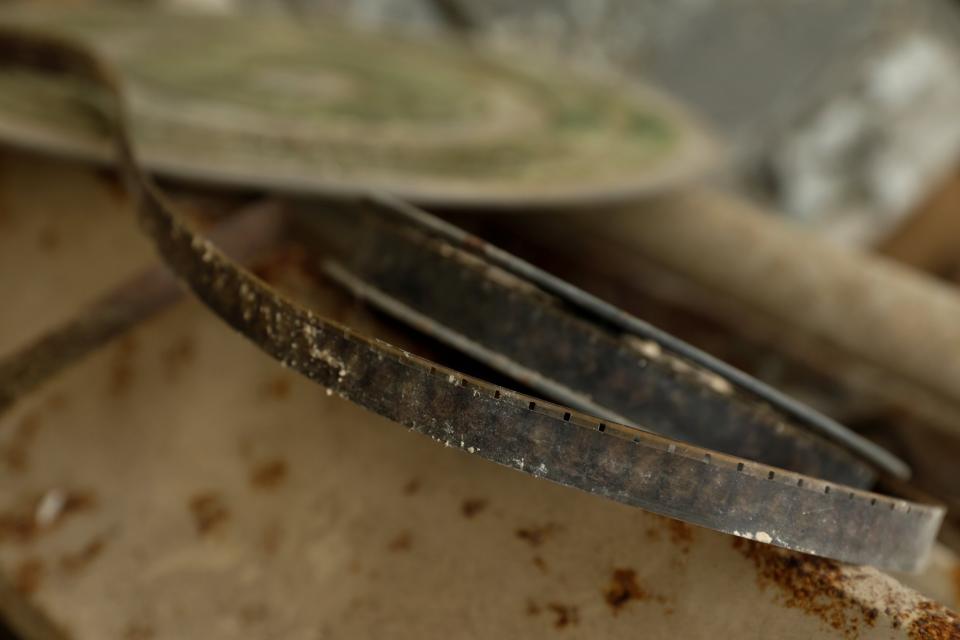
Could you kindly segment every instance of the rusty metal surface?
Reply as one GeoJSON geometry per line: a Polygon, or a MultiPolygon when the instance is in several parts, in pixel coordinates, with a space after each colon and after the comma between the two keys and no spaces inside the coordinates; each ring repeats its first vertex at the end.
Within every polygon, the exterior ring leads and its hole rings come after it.
{"type": "Polygon", "coordinates": [[[585,314],[579,314],[561,299],[544,292],[531,283],[443,241],[355,207],[341,214],[328,210],[318,217],[307,209],[298,217],[308,236],[320,242],[334,238],[345,250],[338,263],[327,264],[324,271],[359,297],[433,337],[467,353],[548,398],[594,415],[736,456],[855,487],[868,488],[876,477],[870,466],[841,446],[783,417],[769,405],[735,387],[728,380],[672,354],[657,343],[605,325],[585,314]]]}
{"type": "Polygon", "coordinates": [[[8,29],[0,32],[0,61],[68,75],[104,89],[104,100],[86,105],[116,143],[120,165],[139,206],[141,221],[163,258],[209,308],[271,356],[342,397],[442,443],[524,472],[627,504],[764,543],[855,562],[911,571],[922,567],[944,513],[939,507],[912,503],[836,485],[688,445],[571,410],[471,378],[322,318],[288,299],[226,257],[168,204],[148,177],[141,173],[127,135],[120,87],[111,70],[85,48],[54,37],[8,29]]]}

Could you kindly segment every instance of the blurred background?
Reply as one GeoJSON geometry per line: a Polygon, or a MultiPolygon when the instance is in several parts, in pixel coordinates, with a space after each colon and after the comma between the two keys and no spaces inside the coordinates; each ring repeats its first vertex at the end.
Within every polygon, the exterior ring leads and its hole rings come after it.
{"type": "MultiPolygon", "coordinates": [[[[647,187],[636,199],[565,207],[448,206],[427,201],[425,207],[803,400],[901,457],[914,468],[911,489],[935,496],[949,511],[930,572],[896,579],[952,608],[960,601],[960,229],[960,6],[952,0],[675,0],[528,0],[142,0],[123,7],[271,18],[306,26],[340,24],[370,34],[450,41],[518,60],[547,58],[576,73],[614,79],[623,89],[652,87],[672,97],[705,130],[712,162],[647,187]]],[[[1,610],[17,610],[16,637],[74,637],[48,623],[60,619],[80,637],[232,637],[244,630],[256,637],[366,637],[391,628],[402,637],[496,637],[496,631],[535,637],[562,632],[574,637],[630,637],[630,624],[649,623],[656,636],[709,637],[757,632],[751,615],[780,622],[773,635],[804,637],[956,637],[908,632],[892,617],[875,628],[864,614],[797,604],[814,589],[832,590],[833,566],[772,566],[732,551],[726,539],[585,503],[548,489],[518,489],[492,472],[437,461],[433,495],[428,472],[435,459],[401,440],[380,443],[374,423],[362,445],[382,452],[402,451],[405,462],[369,472],[366,512],[343,497],[339,479],[303,458],[303,471],[262,471],[272,459],[330,447],[331,465],[353,446],[301,432],[277,435],[264,427],[277,407],[245,409],[243,403],[290,399],[290,419],[320,414],[367,429],[365,420],[334,404],[312,405],[294,378],[263,373],[254,395],[232,389],[231,375],[249,382],[272,365],[254,359],[231,368],[197,357],[181,337],[198,334],[232,359],[232,344],[183,309],[139,329],[135,341],[113,343],[90,377],[117,391],[97,413],[83,414],[74,440],[49,440],[31,415],[58,416],[56,388],[9,418],[0,469],[32,515],[54,488],[75,481],[71,455],[107,470],[97,525],[70,541],[74,549],[52,562],[44,539],[6,552],[3,543],[23,535],[20,519],[0,516],[1,610]],[[204,407],[196,417],[177,411],[162,423],[225,423],[238,414],[235,430],[198,448],[230,451],[297,495],[272,511],[231,465],[200,456],[185,430],[170,444],[145,434],[155,417],[124,395],[130,379],[167,383],[173,372],[194,367],[194,389],[176,391],[204,407]],[[599,583],[629,558],[646,590],[628,585],[620,590],[652,607],[633,619],[615,609],[597,628],[599,583]],[[478,544],[477,557],[463,569],[456,545],[420,555],[412,566],[363,565],[365,554],[420,554],[421,526],[478,544]],[[625,536],[641,530],[656,553],[623,550],[611,533],[572,534],[586,514],[625,536]],[[488,516],[518,523],[505,542],[489,530],[471,535],[457,528],[496,500],[488,516]],[[524,597],[503,628],[482,621],[501,615],[500,581],[550,595],[524,597]],[[189,524],[206,520],[255,533],[216,549],[189,524]],[[308,633],[302,624],[317,593],[337,590],[361,594],[345,604],[334,598],[308,633]],[[109,466],[119,453],[150,471],[147,494],[119,492],[116,478],[136,478],[135,464],[109,466]],[[179,492],[189,481],[222,488],[184,509],[179,492]],[[102,555],[109,569],[81,584],[71,566],[102,555]],[[311,518],[279,533],[261,523],[297,510],[311,518]],[[143,421],[136,438],[98,431],[106,421],[134,422],[143,421]],[[434,505],[405,513],[398,503],[422,489],[434,505]],[[525,555],[506,569],[497,555],[520,538],[525,555]],[[170,340],[153,365],[145,364],[152,334],[170,340]],[[58,452],[17,470],[25,451],[43,451],[42,442],[58,452]],[[222,498],[252,515],[229,526],[222,498]],[[562,560],[537,546],[556,535],[562,560]],[[510,577],[514,565],[532,565],[537,577],[510,577]],[[780,569],[802,575],[809,584],[770,577],[780,569]],[[123,621],[106,615],[112,597],[122,603],[123,621]],[[284,558],[274,566],[248,551],[253,548],[284,558]],[[200,398],[210,380],[229,389],[200,398]],[[149,466],[154,452],[178,471],[149,466]],[[112,443],[111,457],[91,445],[99,438],[112,443]],[[379,600],[354,585],[362,574],[379,600]],[[198,586],[180,594],[181,582],[196,578],[198,586]],[[25,593],[43,614],[22,608],[25,593]],[[318,552],[311,536],[333,543],[318,552]],[[604,566],[602,579],[582,567],[604,566]],[[410,574],[423,581],[404,592],[410,574]]],[[[18,302],[0,324],[2,354],[73,313],[105,286],[149,263],[151,252],[127,225],[128,205],[108,168],[89,170],[30,151],[4,147],[0,160],[0,283],[18,302]],[[69,218],[76,202],[107,212],[99,227],[69,218]]],[[[212,189],[177,178],[165,182],[198,220],[210,223],[264,195],[265,188],[212,189]]],[[[433,348],[348,300],[329,303],[334,315],[429,354],[433,348]]],[[[270,282],[308,289],[316,284],[298,272],[303,258],[286,256],[263,270],[270,282]]],[[[95,2],[46,0],[29,4],[67,9],[95,2]]],[[[865,598],[868,610],[890,608],[878,590],[865,598]]],[[[888,577],[873,572],[863,579],[879,590],[888,577]]],[[[139,402],[171,407],[144,390],[139,402]]],[[[66,388],[89,384],[74,375],[66,388]]]]}

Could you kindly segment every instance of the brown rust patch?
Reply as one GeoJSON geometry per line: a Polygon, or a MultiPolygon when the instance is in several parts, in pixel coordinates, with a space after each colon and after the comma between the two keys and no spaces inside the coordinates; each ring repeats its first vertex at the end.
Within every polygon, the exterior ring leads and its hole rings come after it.
{"type": "Polygon", "coordinates": [[[939,604],[931,601],[924,601],[917,604],[915,608],[921,614],[911,622],[908,630],[911,640],[960,640],[960,616],[939,604]]]}
{"type": "Polygon", "coordinates": [[[534,526],[515,529],[515,536],[526,542],[532,547],[536,548],[541,546],[544,542],[558,531],[559,527],[553,523],[548,523],[542,526],[534,526]]]}
{"type": "Polygon", "coordinates": [[[952,574],[955,597],[956,602],[960,602],[960,563],[954,567],[951,573],[952,574]]]}
{"type": "Polygon", "coordinates": [[[546,563],[544,559],[539,555],[535,555],[532,559],[534,566],[538,568],[542,573],[548,573],[548,568],[546,563]]]}
{"type": "Polygon", "coordinates": [[[860,632],[862,625],[874,626],[879,613],[878,609],[867,606],[847,593],[844,585],[848,580],[841,563],[739,538],[733,538],[733,546],[754,563],[757,571],[757,583],[762,588],[773,586],[777,588],[780,602],[788,608],[795,608],[816,616],[833,628],[849,637],[856,637],[860,632]]]}
{"type": "Polygon", "coordinates": [[[19,563],[15,570],[14,577],[14,585],[17,591],[23,595],[28,596],[32,595],[38,591],[41,585],[46,572],[45,567],[41,559],[34,557],[30,557],[19,563]]]}
{"type": "Polygon", "coordinates": [[[685,522],[667,517],[665,521],[666,528],[671,542],[680,548],[683,553],[687,553],[689,550],[694,538],[694,531],[692,527],[685,522]]]}
{"type": "Polygon", "coordinates": [[[123,395],[131,388],[134,376],[133,360],[137,350],[137,343],[132,335],[128,334],[119,339],[111,357],[108,387],[110,394],[115,397],[123,395]]]}
{"type": "Polygon", "coordinates": [[[29,450],[42,424],[40,415],[32,412],[21,419],[11,434],[7,443],[0,447],[0,458],[9,469],[14,472],[23,472],[29,468],[29,450]]]}
{"type": "Polygon", "coordinates": [[[64,572],[74,574],[79,572],[85,568],[103,552],[106,543],[104,537],[96,537],[75,552],[67,553],[61,556],[59,562],[60,567],[64,572]]]}
{"type": "Polygon", "coordinates": [[[556,602],[546,603],[546,608],[552,612],[555,616],[554,623],[555,628],[562,629],[568,626],[576,625],[579,621],[579,612],[577,607],[572,605],[568,605],[556,602]]]}
{"type": "Polygon", "coordinates": [[[414,495],[420,491],[421,485],[421,480],[415,477],[411,479],[404,485],[402,490],[404,494],[409,496],[414,495]]]}
{"type": "Polygon", "coordinates": [[[175,381],[183,369],[191,362],[195,359],[196,353],[195,345],[192,337],[188,336],[181,336],[161,352],[161,364],[165,378],[169,381],[175,381]]]}
{"type": "Polygon", "coordinates": [[[283,484],[288,475],[288,465],[283,459],[273,459],[261,463],[257,465],[251,470],[249,479],[252,486],[256,488],[268,490],[276,488],[283,484]]]}
{"type": "Polygon", "coordinates": [[[604,592],[604,597],[607,603],[613,610],[615,614],[628,602],[634,599],[641,600],[647,597],[647,593],[637,584],[635,571],[631,569],[615,569],[612,576],[612,583],[604,592]]]}
{"type": "Polygon", "coordinates": [[[62,508],[60,511],[57,521],[78,513],[89,510],[95,507],[97,502],[95,494],[89,491],[67,491],[62,508]]]}
{"type": "Polygon", "coordinates": [[[393,552],[401,552],[408,551],[412,546],[412,534],[408,531],[402,531],[389,541],[387,548],[393,552]]]}
{"type": "Polygon", "coordinates": [[[263,395],[268,398],[276,400],[283,400],[289,396],[292,386],[292,381],[288,376],[281,374],[269,380],[264,386],[263,391],[263,395]]]}
{"type": "Polygon", "coordinates": [[[622,607],[632,600],[645,600],[649,594],[638,585],[635,571],[631,569],[615,569],[612,574],[611,585],[603,592],[605,600],[616,615],[622,607]]]}
{"type": "Polygon", "coordinates": [[[189,501],[188,505],[198,534],[204,536],[209,534],[223,527],[229,518],[230,514],[219,493],[212,491],[206,491],[195,494],[189,501]]]}
{"type": "Polygon", "coordinates": [[[272,556],[278,552],[282,543],[284,535],[284,531],[278,522],[270,522],[264,529],[261,535],[261,548],[265,555],[272,556]]]}
{"type": "Polygon", "coordinates": [[[32,511],[25,512],[20,510],[16,510],[0,514],[0,542],[5,542],[9,540],[22,543],[32,540],[38,532],[39,528],[36,522],[32,511]]]}
{"type": "Polygon", "coordinates": [[[480,498],[468,498],[463,501],[461,505],[461,511],[464,517],[468,518],[472,518],[488,507],[488,500],[480,498]]]}

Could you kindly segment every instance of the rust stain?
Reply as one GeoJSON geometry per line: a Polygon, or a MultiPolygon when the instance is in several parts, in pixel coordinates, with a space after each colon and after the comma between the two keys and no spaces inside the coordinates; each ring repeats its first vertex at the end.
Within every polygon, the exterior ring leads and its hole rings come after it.
{"type": "Polygon", "coordinates": [[[682,521],[668,518],[665,523],[671,542],[678,546],[686,554],[689,550],[694,538],[694,531],[691,526],[682,521]]]}
{"type": "Polygon", "coordinates": [[[959,564],[953,568],[952,573],[955,595],[955,600],[960,603],[960,564],[959,564]]]}
{"type": "Polygon", "coordinates": [[[647,593],[637,584],[635,571],[630,569],[615,569],[613,573],[611,586],[604,592],[604,597],[607,603],[613,610],[615,614],[628,602],[633,599],[641,600],[647,597],[647,593]]]}
{"type": "Polygon", "coordinates": [[[44,563],[38,557],[31,557],[24,560],[17,566],[14,576],[14,585],[17,591],[26,596],[30,596],[37,592],[41,585],[46,572],[44,563]]]}
{"type": "Polygon", "coordinates": [[[207,535],[220,528],[226,523],[229,518],[230,514],[219,493],[210,491],[195,494],[189,501],[189,509],[193,517],[197,533],[202,536],[207,535]]]}
{"type": "Polygon", "coordinates": [[[389,542],[387,548],[393,552],[399,552],[408,551],[412,546],[412,534],[408,531],[402,531],[389,542]]]}
{"type": "Polygon", "coordinates": [[[163,350],[161,354],[161,362],[165,378],[169,381],[175,380],[179,375],[183,368],[196,358],[196,349],[192,337],[188,336],[182,336],[175,341],[163,350]]]}
{"type": "Polygon", "coordinates": [[[547,523],[546,525],[521,528],[515,529],[515,535],[535,548],[540,546],[560,528],[555,523],[547,523]]]}
{"type": "Polygon", "coordinates": [[[264,553],[269,556],[276,555],[281,545],[284,535],[283,529],[278,523],[274,522],[267,525],[264,529],[261,536],[261,547],[264,553]]]}
{"type": "Polygon", "coordinates": [[[281,400],[288,397],[292,387],[292,383],[289,377],[285,375],[277,375],[267,382],[264,388],[263,392],[266,397],[277,400],[281,400]]]}
{"type": "Polygon", "coordinates": [[[251,470],[249,479],[252,486],[256,488],[268,490],[276,488],[283,484],[288,475],[288,465],[283,459],[274,459],[260,463],[251,470]]]}
{"type": "Polygon", "coordinates": [[[65,554],[60,558],[59,563],[62,570],[67,573],[78,573],[91,563],[95,559],[100,556],[104,549],[106,543],[104,537],[98,537],[93,539],[77,551],[65,554]]]}
{"type": "Polygon", "coordinates": [[[14,511],[0,514],[0,542],[4,542],[8,540],[12,540],[23,543],[32,540],[38,532],[38,527],[36,523],[32,512],[14,511]]]}
{"type": "Polygon", "coordinates": [[[546,603],[546,608],[550,610],[555,615],[554,624],[555,628],[562,629],[568,626],[576,625],[579,621],[579,616],[578,607],[571,605],[567,605],[555,602],[546,603]]]}
{"type": "Polygon", "coordinates": [[[116,347],[113,352],[110,365],[109,383],[108,387],[111,395],[118,396],[124,395],[132,386],[134,375],[133,359],[137,350],[137,343],[133,336],[128,334],[119,339],[116,347]]]}
{"type": "Polygon", "coordinates": [[[532,559],[533,564],[538,568],[541,572],[546,573],[548,572],[548,568],[546,563],[542,557],[536,554],[532,559]]]}
{"type": "Polygon", "coordinates": [[[472,518],[488,507],[488,500],[480,498],[468,498],[463,501],[461,505],[461,510],[464,517],[468,518],[472,518]]]}
{"type": "Polygon", "coordinates": [[[931,601],[924,601],[917,604],[915,608],[920,612],[919,616],[911,622],[908,632],[911,640],[960,640],[960,616],[939,604],[931,601]]]}
{"type": "Polygon", "coordinates": [[[798,609],[818,617],[833,628],[849,637],[858,637],[862,625],[874,626],[879,613],[878,609],[867,606],[848,595],[844,587],[848,579],[842,569],[842,565],[836,561],[803,554],[735,537],[732,545],[755,564],[759,587],[775,586],[779,592],[779,598],[784,606],[798,609]]]}
{"type": "Polygon", "coordinates": [[[638,582],[635,570],[627,568],[613,569],[610,585],[603,591],[604,599],[615,615],[628,603],[632,601],[654,601],[665,605],[668,601],[665,596],[652,593],[648,590],[641,587],[638,582]]]}
{"type": "Polygon", "coordinates": [[[409,496],[418,493],[421,487],[421,483],[420,479],[415,477],[411,479],[404,485],[402,490],[404,494],[409,496]]]}
{"type": "Polygon", "coordinates": [[[51,491],[22,502],[19,506],[0,514],[0,543],[9,540],[20,543],[30,542],[39,535],[56,528],[72,516],[95,507],[96,499],[92,492],[76,491],[58,492],[53,496],[51,491]],[[44,502],[52,497],[54,498],[56,508],[40,517],[44,502]]]}
{"type": "Polygon", "coordinates": [[[66,495],[58,520],[77,513],[88,510],[96,506],[96,498],[94,493],[87,491],[69,491],[66,495]]]}
{"type": "Polygon", "coordinates": [[[38,414],[32,413],[24,417],[18,424],[5,445],[0,448],[0,458],[9,469],[14,472],[23,472],[29,468],[29,450],[42,424],[42,420],[38,414]]]}

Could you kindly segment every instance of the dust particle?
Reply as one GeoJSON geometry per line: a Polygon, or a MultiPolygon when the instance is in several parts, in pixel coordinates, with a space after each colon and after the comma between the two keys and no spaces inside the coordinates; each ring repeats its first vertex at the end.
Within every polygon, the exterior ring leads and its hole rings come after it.
{"type": "Polygon", "coordinates": [[[532,600],[528,599],[526,605],[526,614],[530,616],[534,616],[538,615],[541,611],[540,607],[537,603],[532,600]]]}
{"type": "Polygon", "coordinates": [[[488,507],[488,502],[486,499],[476,498],[469,498],[464,500],[461,506],[461,510],[464,517],[468,518],[472,518],[488,507]]]}
{"type": "Polygon", "coordinates": [[[223,526],[229,518],[229,511],[222,501],[222,497],[216,492],[208,491],[196,494],[189,500],[189,509],[193,517],[197,533],[202,536],[206,535],[223,526]]]}
{"type": "Polygon", "coordinates": [[[250,477],[250,482],[253,487],[261,489],[274,489],[280,486],[286,480],[288,473],[288,467],[286,462],[281,459],[274,459],[262,463],[256,466],[251,470],[250,477]]]}

